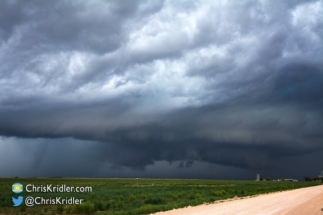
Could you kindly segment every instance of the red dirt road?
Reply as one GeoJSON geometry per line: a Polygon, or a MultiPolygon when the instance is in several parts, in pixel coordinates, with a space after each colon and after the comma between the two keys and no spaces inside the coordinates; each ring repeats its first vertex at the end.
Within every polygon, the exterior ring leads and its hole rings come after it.
{"type": "Polygon", "coordinates": [[[185,208],[162,212],[155,213],[154,215],[251,215],[249,214],[256,215],[305,215],[323,215],[323,185],[317,186],[306,188],[302,188],[294,190],[275,193],[262,195],[256,197],[240,199],[231,201],[222,202],[211,204],[185,208]]]}

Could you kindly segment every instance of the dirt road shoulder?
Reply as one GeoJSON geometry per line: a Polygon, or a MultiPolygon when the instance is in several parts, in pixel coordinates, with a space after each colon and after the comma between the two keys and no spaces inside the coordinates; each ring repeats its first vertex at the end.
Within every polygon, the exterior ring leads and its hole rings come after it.
{"type": "Polygon", "coordinates": [[[190,207],[168,211],[155,213],[154,215],[228,215],[237,215],[264,214],[279,215],[283,214],[288,215],[302,215],[306,214],[317,215],[323,215],[322,207],[323,209],[323,185],[317,186],[275,193],[257,196],[258,197],[247,198],[230,201],[198,206],[194,207],[190,207]]]}

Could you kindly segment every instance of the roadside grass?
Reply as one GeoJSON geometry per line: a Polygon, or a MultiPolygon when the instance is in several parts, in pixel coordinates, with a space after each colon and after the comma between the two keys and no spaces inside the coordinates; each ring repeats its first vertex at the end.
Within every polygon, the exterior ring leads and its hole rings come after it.
{"type": "Polygon", "coordinates": [[[284,182],[262,181],[258,182],[254,181],[216,180],[198,180],[180,179],[176,180],[156,179],[88,179],[66,178],[0,178],[0,215],[5,214],[56,214],[83,214],[116,215],[139,215],[151,213],[207,203],[237,197],[242,197],[312,186],[322,184],[319,182],[284,182]],[[89,186],[93,188],[92,193],[28,193],[25,191],[21,194],[14,194],[11,190],[11,185],[16,182],[21,182],[24,186],[31,184],[38,186],[50,184],[54,186],[63,184],[74,187],[89,186]],[[79,205],[36,205],[32,207],[28,207],[24,204],[18,207],[12,207],[11,197],[17,195],[48,198],[64,197],[73,197],[79,199],[83,199],[83,203],[79,205]]]}

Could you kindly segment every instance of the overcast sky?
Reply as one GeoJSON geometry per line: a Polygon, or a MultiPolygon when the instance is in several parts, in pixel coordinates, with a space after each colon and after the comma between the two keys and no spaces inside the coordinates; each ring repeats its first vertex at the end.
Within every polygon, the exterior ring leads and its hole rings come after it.
{"type": "Polygon", "coordinates": [[[164,177],[231,179],[255,179],[257,173],[264,177],[277,178],[299,178],[318,175],[323,168],[323,0],[273,1],[234,1],[185,0],[177,1],[140,0],[136,1],[75,1],[19,1],[5,0],[0,2],[0,176],[54,176],[77,177],[164,177]]]}

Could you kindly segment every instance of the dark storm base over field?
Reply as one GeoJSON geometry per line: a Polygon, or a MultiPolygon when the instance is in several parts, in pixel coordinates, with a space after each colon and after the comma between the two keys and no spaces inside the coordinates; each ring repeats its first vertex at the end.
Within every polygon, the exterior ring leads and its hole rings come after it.
{"type": "Polygon", "coordinates": [[[0,3],[0,176],[124,177],[199,178],[228,179],[254,179],[257,173],[270,178],[295,178],[301,180],[305,176],[314,177],[322,170],[323,144],[323,55],[322,26],[323,0],[304,1],[166,1],[150,0],[128,1],[17,1],[5,0],[0,3]]]}

